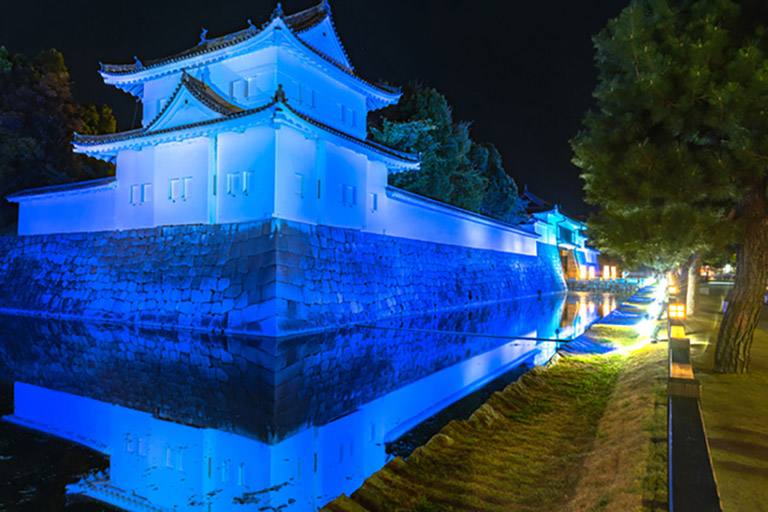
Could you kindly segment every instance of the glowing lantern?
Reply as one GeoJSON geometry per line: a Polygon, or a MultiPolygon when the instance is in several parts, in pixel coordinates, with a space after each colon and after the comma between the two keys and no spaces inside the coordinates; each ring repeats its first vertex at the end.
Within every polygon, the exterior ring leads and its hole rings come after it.
{"type": "Polygon", "coordinates": [[[686,337],[685,334],[685,330],[684,326],[680,325],[672,325],[670,328],[670,338],[680,339],[684,339],[686,337]]]}
{"type": "Polygon", "coordinates": [[[682,320],[686,318],[686,307],[684,303],[670,303],[668,306],[668,315],[669,319],[682,320]]]}
{"type": "Polygon", "coordinates": [[[672,284],[671,283],[668,287],[668,294],[671,295],[675,295],[678,293],[678,289],[676,285],[672,284]]]}

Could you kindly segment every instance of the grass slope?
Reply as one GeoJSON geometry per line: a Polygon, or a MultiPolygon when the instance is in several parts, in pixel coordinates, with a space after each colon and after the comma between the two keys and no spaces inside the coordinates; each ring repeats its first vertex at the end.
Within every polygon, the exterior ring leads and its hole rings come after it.
{"type": "Polygon", "coordinates": [[[484,511],[621,510],[654,510],[666,501],[666,443],[653,443],[663,435],[666,423],[663,386],[659,387],[658,379],[665,373],[665,346],[654,345],[630,356],[570,356],[546,368],[536,368],[501,392],[494,394],[468,421],[452,421],[424,446],[414,451],[407,461],[395,459],[371,477],[350,497],[343,496],[326,506],[325,510],[334,512],[363,511],[427,511],[450,510],[484,511]]]}

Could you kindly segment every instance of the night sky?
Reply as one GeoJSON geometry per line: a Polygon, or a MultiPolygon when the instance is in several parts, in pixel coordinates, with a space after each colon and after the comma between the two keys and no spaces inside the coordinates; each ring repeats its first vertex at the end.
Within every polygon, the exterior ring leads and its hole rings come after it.
{"type": "MultiPolygon", "coordinates": [[[[502,153],[505,167],[521,189],[527,184],[532,192],[562,206],[572,216],[586,212],[578,169],[570,163],[571,155],[568,140],[575,135],[585,112],[594,105],[591,95],[596,79],[591,38],[627,5],[629,0],[563,0],[523,2],[516,0],[330,0],[335,25],[357,72],[367,78],[401,85],[415,79],[442,92],[454,108],[454,119],[472,121],[472,138],[494,143],[502,153]]],[[[198,42],[202,26],[207,28],[209,38],[246,28],[249,17],[256,26],[267,20],[276,3],[264,0],[196,1],[177,2],[137,0],[129,2],[70,0],[19,0],[3,5],[0,20],[0,43],[10,51],[32,54],[52,46],[62,52],[72,77],[76,97],[82,101],[110,105],[115,111],[119,130],[130,129],[134,114],[134,98],[103,83],[98,72],[99,63],[132,63],[134,54],[143,60],[162,57],[193,46],[198,42]]],[[[316,4],[315,0],[284,0],[282,9],[289,14],[316,4]]]]}

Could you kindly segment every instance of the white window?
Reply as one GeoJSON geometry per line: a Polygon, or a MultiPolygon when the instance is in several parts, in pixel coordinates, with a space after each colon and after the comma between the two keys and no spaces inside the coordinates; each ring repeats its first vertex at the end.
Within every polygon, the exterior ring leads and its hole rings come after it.
{"type": "Polygon", "coordinates": [[[235,195],[243,189],[242,177],[242,173],[236,172],[238,173],[227,173],[227,194],[231,195],[235,195]]]}
{"type": "Polygon", "coordinates": [[[165,466],[169,468],[173,468],[174,466],[173,454],[173,450],[169,448],[165,448],[165,466]]]}
{"type": "Polygon", "coordinates": [[[138,441],[138,454],[141,456],[145,456],[147,455],[146,448],[146,439],[141,437],[138,441]]]}
{"type": "Polygon", "coordinates": [[[254,76],[247,79],[247,84],[246,97],[251,98],[257,96],[261,91],[258,85],[258,76],[254,76]]]}
{"type": "Polygon", "coordinates": [[[374,193],[371,193],[370,196],[371,201],[370,206],[372,212],[374,212],[378,210],[378,194],[374,193]]]}
{"type": "Polygon", "coordinates": [[[139,204],[141,201],[141,196],[140,185],[132,185],[130,188],[130,204],[135,205],[139,204]]]}
{"type": "Polygon", "coordinates": [[[129,439],[126,440],[125,448],[127,453],[134,453],[134,445],[133,440],[129,438],[129,439]]]}
{"type": "Polygon", "coordinates": [[[222,482],[226,482],[228,478],[228,473],[229,465],[228,461],[224,461],[223,463],[222,461],[221,476],[221,480],[222,482]]]}
{"type": "Polygon", "coordinates": [[[238,100],[247,99],[247,84],[246,80],[239,79],[231,82],[230,83],[229,99],[233,101],[238,100]]]}
{"type": "Polygon", "coordinates": [[[304,175],[296,172],[294,180],[294,186],[295,192],[300,198],[304,198],[304,175]]]}
{"type": "Polygon", "coordinates": [[[243,486],[244,484],[245,476],[244,467],[244,463],[240,463],[238,469],[238,483],[237,481],[238,486],[243,486]]]}
{"type": "Polygon", "coordinates": [[[174,178],[170,179],[169,178],[168,198],[174,201],[181,198],[181,178],[174,178]]]}
{"type": "Polygon", "coordinates": [[[151,202],[152,198],[152,183],[146,183],[141,185],[141,203],[151,202]]]}
{"type": "Polygon", "coordinates": [[[179,450],[178,455],[178,470],[180,471],[184,471],[183,460],[183,456],[184,450],[179,450]]]}
{"type": "Polygon", "coordinates": [[[244,195],[248,195],[249,192],[252,187],[252,177],[254,173],[250,171],[245,171],[241,174],[243,175],[242,182],[242,190],[244,195]]]}
{"type": "Polygon", "coordinates": [[[304,85],[300,83],[299,95],[299,99],[300,103],[310,108],[315,108],[315,91],[304,85]]]}
{"type": "Polygon", "coordinates": [[[357,204],[356,191],[357,193],[357,187],[349,185],[344,184],[340,184],[340,202],[346,206],[353,206],[357,204]]]}
{"type": "Polygon", "coordinates": [[[356,111],[349,108],[341,104],[341,113],[340,115],[342,123],[353,127],[357,125],[356,116],[356,111]]]}
{"type": "Polygon", "coordinates": [[[186,199],[190,197],[192,192],[192,182],[193,178],[191,177],[186,177],[182,178],[181,195],[182,199],[186,199]]]}

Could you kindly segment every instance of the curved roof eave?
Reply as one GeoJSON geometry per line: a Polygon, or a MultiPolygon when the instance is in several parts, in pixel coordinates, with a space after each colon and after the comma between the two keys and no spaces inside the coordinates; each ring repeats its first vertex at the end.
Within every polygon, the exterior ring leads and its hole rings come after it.
{"type": "MultiPolygon", "coordinates": [[[[364,149],[384,159],[393,166],[400,169],[419,169],[420,161],[417,155],[405,153],[343,132],[325,124],[320,121],[294,109],[287,104],[275,99],[260,107],[231,114],[226,117],[203,121],[196,123],[152,131],[142,128],[123,133],[94,136],[84,136],[76,134],[73,143],[74,151],[98,158],[114,157],[120,149],[137,145],[147,145],[161,141],[192,138],[210,132],[210,126],[233,124],[240,120],[270,111],[273,118],[278,114],[277,110],[283,105],[287,112],[300,122],[330,134],[364,149]]],[[[263,121],[263,116],[259,118],[253,118],[249,124],[257,124],[263,121]]]]}
{"type": "Polygon", "coordinates": [[[118,87],[131,94],[139,95],[144,81],[154,77],[175,73],[180,70],[179,63],[184,63],[183,69],[202,66],[232,56],[225,51],[242,44],[235,56],[269,39],[271,26],[272,31],[285,29],[285,33],[289,33],[295,45],[307,50],[312,55],[353,79],[371,95],[386,103],[396,102],[402,94],[399,89],[370,81],[355,73],[353,69],[325,54],[304,41],[291,28],[283,17],[277,16],[257,29],[253,26],[211,41],[223,40],[219,44],[210,45],[206,42],[199,45],[204,47],[197,51],[188,50],[176,55],[150,62],[145,66],[138,61],[134,64],[120,65],[103,64],[99,72],[106,83],[118,87]]]}

